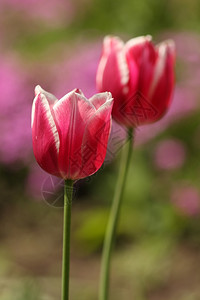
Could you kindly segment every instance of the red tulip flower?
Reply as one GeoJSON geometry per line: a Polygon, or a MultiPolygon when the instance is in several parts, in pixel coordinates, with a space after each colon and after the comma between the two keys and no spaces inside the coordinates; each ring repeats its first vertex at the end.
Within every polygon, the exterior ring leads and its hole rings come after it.
{"type": "Polygon", "coordinates": [[[174,85],[174,75],[175,49],[173,41],[166,41],[156,46],[152,44],[150,36],[138,37],[130,40],[125,44],[117,37],[108,36],[104,39],[102,56],[97,71],[97,88],[100,92],[109,91],[112,93],[114,99],[113,112],[113,118],[118,122],[128,127],[133,127],[144,124],[154,122],[161,118],[168,108],[171,102],[174,85]]]}
{"type": "Polygon", "coordinates": [[[47,172],[62,178],[74,180],[86,177],[96,172],[102,165],[106,155],[107,145],[111,124],[111,114],[113,102],[111,93],[107,92],[98,94],[87,100],[80,90],[75,90],[67,94],[59,100],[51,94],[45,91],[38,85],[35,90],[35,97],[32,109],[32,130],[33,148],[34,154],[39,165],[47,172]]]}

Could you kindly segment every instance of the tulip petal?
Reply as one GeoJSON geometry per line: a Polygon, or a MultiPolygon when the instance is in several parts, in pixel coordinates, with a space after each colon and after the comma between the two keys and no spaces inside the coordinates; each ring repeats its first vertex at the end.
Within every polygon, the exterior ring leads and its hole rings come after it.
{"type": "Polygon", "coordinates": [[[114,98],[119,95],[123,98],[128,93],[128,89],[129,73],[125,55],[123,51],[124,44],[123,41],[116,37],[107,36],[104,40],[103,45],[103,51],[101,59],[98,67],[96,81],[98,90],[101,92],[107,91],[111,92],[114,98]]]}
{"type": "MultiPolygon", "coordinates": [[[[151,41],[151,36],[147,35],[149,36],[144,36],[135,38],[128,41],[125,47],[126,56],[128,63],[130,71],[130,90],[129,97],[135,94],[136,91],[135,78],[136,69],[135,64],[136,64],[139,73],[138,74],[137,92],[142,94],[145,97],[147,97],[149,89],[153,75],[153,71],[157,56],[156,52],[153,45],[151,41]]],[[[149,99],[146,100],[149,101],[149,99]]]]}
{"type": "MultiPolygon", "coordinates": [[[[151,37],[147,36],[148,37],[142,37],[130,40],[126,45],[126,55],[130,70],[131,78],[133,78],[131,69],[133,62],[137,64],[139,71],[139,78],[137,90],[130,95],[124,110],[124,115],[127,115],[129,120],[131,121],[131,115],[135,115],[135,121],[137,125],[154,122],[160,118],[164,113],[170,102],[173,85],[173,65],[174,59],[171,59],[171,63],[167,61],[168,59],[166,42],[162,44],[156,49],[151,42],[151,37]]],[[[134,116],[132,120],[134,124],[134,116]]],[[[123,124],[129,124],[125,123],[126,119],[123,124]]]]}
{"type": "Polygon", "coordinates": [[[81,150],[84,131],[87,123],[90,118],[96,111],[95,107],[82,95],[73,91],[65,96],[57,102],[53,109],[55,117],[56,127],[57,125],[60,141],[59,159],[58,160],[60,173],[61,173],[63,178],[68,178],[72,179],[77,178],[77,174],[81,164],[81,150]]]}
{"type": "Polygon", "coordinates": [[[106,93],[102,93],[96,94],[89,99],[89,101],[93,104],[96,109],[96,110],[100,108],[106,101],[112,98],[112,96],[110,92],[104,92],[106,93]]]}
{"type": "Polygon", "coordinates": [[[85,129],[82,145],[81,153],[82,157],[82,165],[79,173],[77,178],[83,178],[91,175],[95,173],[102,165],[106,156],[108,139],[110,134],[111,126],[111,114],[113,103],[113,99],[111,98],[105,102],[95,113],[90,119],[85,129]]]}
{"type": "Polygon", "coordinates": [[[145,48],[147,48],[151,45],[152,37],[149,35],[145,36],[142,36],[130,39],[125,45],[125,49],[126,55],[130,55],[130,59],[134,59],[134,60],[138,66],[140,66],[143,59],[148,57],[144,57],[143,55],[144,55],[145,48]]]}
{"type": "Polygon", "coordinates": [[[54,95],[46,91],[42,88],[40,87],[42,86],[37,85],[35,88],[35,96],[40,93],[43,94],[44,94],[50,105],[54,105],[58,100],[54,95]]]}
{"type": "Polygon", "coordinates": [[[72,92],[78,93],[79,94],[83,96],[84,96],[84,95],[81,89],[76,88],[76,90],[75,88],[72,92]]]}
{"type": "Polygon", "coordinates": [[[39,93],[36,96],[33,103],[32,112],[32,130],[33,150],[37,161],[42,168],[47,172],[51,174],[59,176],[58,165],[57,166],[58,157],[58,153],[60,144],[59,137],[57,130],[51,111],[48,101],[44,94],[39,93]]]}
{"type": "Polygon", "coordinates": [[[154,70],[154,74],[149,92],[149,98],[151,98],[151,102],[157,110],[157,114],[156,119],[159,119],[165,112],[171,103],[172,93],[174,86],[174,74],[173,69],[174,71],[175,53],[175,44],[171,41],[167,41],[160,44],[157,49],[158,57],[155,66],[154,70]]]}

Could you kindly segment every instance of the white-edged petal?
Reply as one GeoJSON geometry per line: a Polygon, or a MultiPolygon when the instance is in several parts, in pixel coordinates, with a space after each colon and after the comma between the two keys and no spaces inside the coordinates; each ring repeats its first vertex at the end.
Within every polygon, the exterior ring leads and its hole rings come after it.
{"type": "Polygon", "coordinates": [[[151,86],[149,93],[149,97],[150,96],[154,93],[154,91],[162,76],[165,70],[167,62],[168,56],[168,50],[174,57],[175,55],[175,45],[173,41],[172,40],[168,40],[161,43],[156,47],[158,55],[158,57],[155,65],[154,74],[152,81],[151,86]]]}
{"type": "Polygon", "coordinates": [[[147,36],[142,36],[130,39],[125,45],[126,50],[128,48],[130,48],[136,46],[139,44],[143,44],[143,43],[152,41],[152,36],[150,35],[145,35],[147,36]]]}
{"type": "Polygon", "coordinates": [[[83,101],[87,103],[92,108],[96,110],[93,104],[85,97],[83,93],[78,93],[77,94],[76,89],[72,91],[65,95],[54,105],[53,109],[56,111],[58,107],[60,107],[67,101],[76,101],[77,99],[78,98],[83,101]]]}
{"type": "Polygon", "coordinates": [[[89,99],[89,100],[94,106],[96,110],[100,108],[98,107],[101,107],[106,101],[107,103],[107,101],[112,99],[112,94],[109,92],[103,92],[105,93],[100,93],[96,94],[89,99]]]}
{"type": "MultiPolygon", "coordinates": [[[[40,116],[35,116],[36,107],[34,106],[38,105],[42,106],[44,111],[43,119],[44,117],[47,121],[48,119],[49,127],[49,128],[52,133],[54,140],[55,146],[58,153],[59,151],[60,144],[59,135],[56,126],[55,122],[52,115],[49,103],[45,95],[40,93],[39,95],[38,93],[34,99],[32,107],[31,124],[32,128],[35,117],[38,118],[42,117],[40,116]],[[37,102],[41,101],[40,102],[40,103],[37,102]]],[[[41,129],[42,131],[42,128],[41,129]]]]}
{"type": "Polygon", "coordinates": [[[59,100],[52,94],[46,91],[39,85],[38,84],[35,88],[35,95],[39,94],[40,93],[45,95],[47,99],[50,103],[51,104],[53,104],[59,100]]]}

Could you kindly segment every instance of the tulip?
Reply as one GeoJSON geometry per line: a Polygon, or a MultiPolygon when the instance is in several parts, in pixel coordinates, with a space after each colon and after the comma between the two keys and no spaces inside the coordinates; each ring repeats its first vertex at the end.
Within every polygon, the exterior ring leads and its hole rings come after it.
{"type": "Polygon", "coordinates": [[[99,300],[108,300],[109,290],[110,268],[113,242],[115,238],[117,226],[119,219],[122,202],[123,194],[131,158],[133,139],[133,131],[136,126],[154,122],[161,118],[169,106],[171,101],[174,84],[174,74],[175,48],[172,41],[166,41],[156,46],[152,44],[150,36],[140,37],[132,39],[125,44],[117,37],[108,36],[104,39],[102,56],[97,70],[97,74],[96,78],[97,88],[100,92],[107,91],[111,92],[114,100],[112,115],[115,120],[122,125],[126,126],[128,130],[129,139],[126,146],[123,150],[119,173],[110,213],[104,241],[101,267],[99,293],[99,300]]]}
{"type": "Polygon", "coordinates": [[[73,187],[74,181],[91,175],[97,171],[102,165],[106,155],[108,139],[111,127],[111,114],[113,103],[113,99],[111,93],[107,92],[94,95],[89,100],[85,98],[82,92],[77,89],[67,94],[59,100],[51,94],[45,91],[38,85],[35,89],[35,98],[33,102],[32,113],[32,130],[33,150],[38,164],[47,172],[62,178],[65,180],[64,191],[64,207],[63,230],[63,249],[62,272],[62,291],[61,300],[69,300],[70,255],[71,208],[72,204],[73,187]]]}
{"type": "Polygon", "coordinates": [[[65,179],[76,180],[89,176],[96,172],[101,166],[105,158],[107,148],[107,144],[111,126],[111,114],[113,102],[112,95],[108,92],[96,94],[88,100],[86,99],[81,91],[77,89],[67,94],[59,100],[51,94],[45,91],[38,85],[35,89],[35,97],[32,109],[32,131],[33,149],[36,160],[43,170],[51,174],[65,179]]]}
{"type": "Polygon", "coordinates": [[[132,128],[143,124],[152,123],[160,119],[167,110],[171,102],[174,84],[174,73],[175,49],[173,41],[165,41],[155,47],[152,43],[151,36],[146,36],[134,38],[130,40],[125,44],[117,37],[108,36],[104,39],[102,56],[98,67],[96,80],[97,84],[97,88],[100,92],[109,91],[112,93],[114,100],[113,110],[112,114],[114,119],[121,124],[132,128]]]}

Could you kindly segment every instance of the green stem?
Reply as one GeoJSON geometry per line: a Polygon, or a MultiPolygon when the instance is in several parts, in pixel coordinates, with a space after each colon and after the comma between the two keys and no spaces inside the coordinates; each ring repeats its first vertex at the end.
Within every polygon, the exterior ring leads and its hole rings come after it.
{"type": "Polygon", "coordinates": [[[132,151],[133,133],[133,129],[129,129],[129,140],[125,148],[124,147],[120,164],[120,168],[117,182],[114,196],[111,209],[105,236],[103,248],[101,267],[100,279],[99,296],[99,300],[108,300],[109,288],[110,267],[111,261],[111,256],[112,248],[116,232],[116,229],[118,222],[123,194],[126,180],[128,171],[128,168],[131,156],[132,151]]]}
{"type": "Polygon", "coordinates": [[[62,270],[62,300],[68,300],[69,298],[69,283],[70,263],[70,235],[71,215],[72,198],[73,192],[73,181],[71,180],[65,180],[64,191],[64,210],[63,231],[63,249],[62,270]]]}

